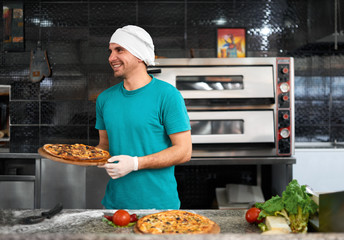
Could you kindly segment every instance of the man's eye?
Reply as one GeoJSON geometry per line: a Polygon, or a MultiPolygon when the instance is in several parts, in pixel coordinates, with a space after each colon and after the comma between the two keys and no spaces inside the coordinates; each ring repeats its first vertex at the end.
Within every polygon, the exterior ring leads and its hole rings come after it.
{"type": "Polygon", "coordinates": [[[115,49],[117,50],[116,51],[119,53],[124,51],[124,49],[120,47],[119,47],[115,49]]]}

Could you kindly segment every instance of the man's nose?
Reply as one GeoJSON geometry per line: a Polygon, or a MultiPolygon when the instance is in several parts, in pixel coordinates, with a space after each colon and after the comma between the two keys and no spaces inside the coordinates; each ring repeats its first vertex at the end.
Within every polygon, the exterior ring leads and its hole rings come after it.
{"type": "Polygon", "coordinates": [[[109,61],[112,61],[116,59],[117,57],[117,55],[113,52],[112,52],[109,57],[109,61]]]}

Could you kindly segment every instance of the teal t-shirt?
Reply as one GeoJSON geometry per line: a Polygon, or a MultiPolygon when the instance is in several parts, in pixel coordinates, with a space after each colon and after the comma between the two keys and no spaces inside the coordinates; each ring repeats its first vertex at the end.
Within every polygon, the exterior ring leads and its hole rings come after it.
{"type": "MultiPolygon", "coordinates": [[[[109,143],[109,151],[112,156],[117,155],[143,156],[159,152],[171,146],[171,142],[168,135],[179,132],[186,131],[191,129],[189,119],[183,98],[180,93],[175,87],[168,83],[157,79],[153,77],[152,81],[144,87],[131,91],[127,91],[123,86],[123,82],[111,87],[100,94],[97,99],[96,110],[97,115],[96,128],[100,130],[106,130],[108,135],[109,143]]],[[[177,185],[174,173],[174,166],[158,169],[145,169],[132,172],[125,176],[118,179],[110,179],[107,185],[106,192],[102,202],[105,207],[109,209],[179,209],[180,205],[177,189],[177,185]]]]}

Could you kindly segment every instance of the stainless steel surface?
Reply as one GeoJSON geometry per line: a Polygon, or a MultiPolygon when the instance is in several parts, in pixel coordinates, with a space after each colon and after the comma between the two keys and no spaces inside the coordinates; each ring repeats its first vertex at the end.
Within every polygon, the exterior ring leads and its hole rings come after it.
{"type": "Polygon", "coordinates": [[[35,174],[39,173],[40,159],[30,158],[22,157],[24,158],[10,158],[4,157],[0,154],[0,190],[2,194],[0,194],[0,207],[23,208],[38,208],[39,206],[39,177],[35,174]]]}
{"type": "Polygon", "coordinates": [[[296,163],[296,159],[293,157],[239,157],[241,158],[235,157],[216,157],[218,158],[210,157],[193,157],[192,160],[181,165],[281,165],[289,165],[291,166],[296,163]]]}
{"type": "Polygon", "coordinates": [[[241,76],[243,79],[245,87],[241,89],[232,89],[231,85],[220,84],[215,80],[212,82],[195,82],[194,85],[197,91],[191,90],[179,90],[185,99],[202,98],[228,98],[228,94],[230,94],[232,98],[274,98],[273,81],[273,71],[272,66],[262,66],[260,67],[248,66],[244,72],[241,67],[231,67],[227,66],[226,68],[216,67],[204,67],[200,68],[188,67],[184,67],[178,68],[178,71],[172,68],[164,68],[161,73],[167,80],[176,79],[177,82],[169,81],[172,84],[176,85],[176,82],[178,83],[178,77],[180,78],[186,76],[210,76],[214,78],[216,76],[225,76],[230,77],[237,76],[241,76]]]}
{"type": "Polygon", "coordinates": [[[255,157],[258,159],[262,158],[260,157],[276,156],[276,149],[269,144],[252,144],[243,143],[239,145],[237,144],[198,144],[193,146],[192,156],[192,160],[196,158],[203,158],[203,159],[212,157],[217,159],[222,160],[222,158],[231,157],[235,157],[241,159],[247,157],[255,157]]]}
{"type": "Polygon", "coordinates": [[[5,152],[1,152],[0,155],[0,159],[31,159],[33,158],[38,159],[42,157],[37,153],[19,153],[5,152]]]}
{"type": "Polygon", "coordinates": [[[153,68],[158,68],[162,66],[174,66],[178,67],[187,66],[220,66],[233,65],[237,66],[258,65],[274,65],[276,60],[276,58],[251,58],[248,57],[244,58],[184,58],[156,59],[156,66],[153,68]]]}
{"type": "Polygon", "coordinates": [[[154,68],[156,77],[177,87],[185,100],[188,113],[190,118],[193,147],[193,157],[253,157],[292,156],[294,152],[294,63],[293,58],[231,58],[227,59],[211,58],[194,58],[192,59],[157,59],[158,64],[154,68]]]}
{"type": "Polygon", "coordinates": [[[325,193],[319,194],[319,232],[344,232],[344,191],[340,191],[342,192],[325,193]]]}
{"type": "Polygon", "coordinates": [[[271,192],[272,196],[277,195],[282,196],[283,191],[284,191],[290,182],[293,178],[293,168],[292,164],[272,164],[271,167],[271,192]]]}
{"type": "Polygon", "coordinates": [[[108,174],[106,173],[105,169],[96,167],[87,167],[86,170],[86,208],[89,209],[100,209],[104,208],[101,202],[104,196],[107,184],[110,178],[108,174]]]}
{"type": "Polygon", "coordinates": [[[41,160],[40,158],[36,158],[35,161],[35,189],[34,194],[35,192],[34,203],[34,208],[36,209],[41,207],[41,160]]]}
{"type": "Polygon", "coordinates": [[[52,208],[56,202],[61,202],[65,208],[76,209],[80,208],[81,209],[87,208],[92,209],[102,209],[103,207],[101,201],[104,196],[106,187],[109,177],[105,170],[92,166],[89,167],[66,164],[42,158],[41,161],[41,176],[40,180],[41,182],[40,186],[41,190],[40,205],[41,208],[52,208]]]}
{"type": "Polygon", "coordinates": [[[24,209],[34,209],[34,178],[29,179],[27,178],[17,178],[16,179],[14,175],[13,178],[7,178],[7,180],[0,180],[0,208],[5,209],[21,208],[24,209]]]}
{"type": "Polygon", "coordinates": [[[274,136],[274,121],[273,110],[269,111],[219,111],[211,112],[207,111],[197,112],[188,112],[192,128],[192,142],[195,143],[272,143],[275,141],[274,136]],[[219,120],[226,120],[230,123],[229,121],[235,121],[232,125],[228,124],[215,124],[219,120]],[[207,125],[199,126],[197,124],[197,120],[208,120],[207,125]],[[233,128],[230,133],[226,134],[229,128],[233,128]],[[238,121],[242,122],[243,127],[240,127],[238,121]],[[260,126],[258,129],[256,125],[260,126]]]}
{"type": "Polygon", "coordinates": [[[77,165],[65,164],[42,158],[41,163],[41,208],[51,209],[57,202],[61,202],[65,208],[86,208],[85,190],[86,192],[86,181],[85,177],[86,173],[86,168],[77,165]]]}
{"type": "MultiPolygon", "coordinates": [[[[42,208],[52,208],[57,201],[61,201],[67,208],[86,208],[96,209],[103,208],[101,201],[104,195],[107,182],[109,178],[104,169],[99,169],[96,167],[83,167],[59,163],[46,159],[41,159],[40,154],[30,153],[0,153],[0,161],[17,165],[18,160],[23,164],[19,166],[26,166],[25,162],[29,165],[36,165],[29,167],[29,170],[23,170],[26,175],[14,175],[16,174],[9,175],[5,172],[1,172],[0,177],[0,208],[14,208],[18,209],[25,208],[35,209],[42,208]],[[25,173],[29,171],[30,174],[25,173]]],[[[16,172],[22,174],[21,171],[17,170],[16,172]]]]}
{"type": "Polygon", "coordinates": [[[297,142],[295,143],[295,147],[299,149],[343,149],[344,147],[344,142],[339,142],[333,141],[335,142],[326,142],[328,143],[322,142],[297,142]]]}
{"type": "Polygon", "coordinates": [[[319,194],[315,192],[313,188],[308,185],[304,185],[306,186],[306,193],[310,194],[316,197],[319,197],[319,194]]]}

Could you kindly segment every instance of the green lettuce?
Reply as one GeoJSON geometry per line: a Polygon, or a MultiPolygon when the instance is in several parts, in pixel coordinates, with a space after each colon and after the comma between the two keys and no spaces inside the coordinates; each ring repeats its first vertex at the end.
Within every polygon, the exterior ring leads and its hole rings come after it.
{"type": "Polygon", "coordinates": [[[282,193],[282,197],[278,196],[275,196],[263,203],[256,203],[257,208],[261,209],[258,219],[264,218],[268,216],[281,216],[285,218],[290,227],[292,232],[299,233],[303,233],[307,232],[307,229],[309,218],[317,212],[318,206],[311,198],[306,192],[306,186],[304,185],[300,186],[298,182],[295,179],[290,182],[286,188],[286,190],[282,193]]]}
{"type": "Polygon", "coordinates": [[[115,227],[116,228],[125,228],[134,226],[136,223],[137,222],[130,222],[128,225],[124,226],[120,226],[115,224],[111,221],[110,221],[104,217],[102,217],[102,221],[106,223],[111,226],[115,227]]]}

